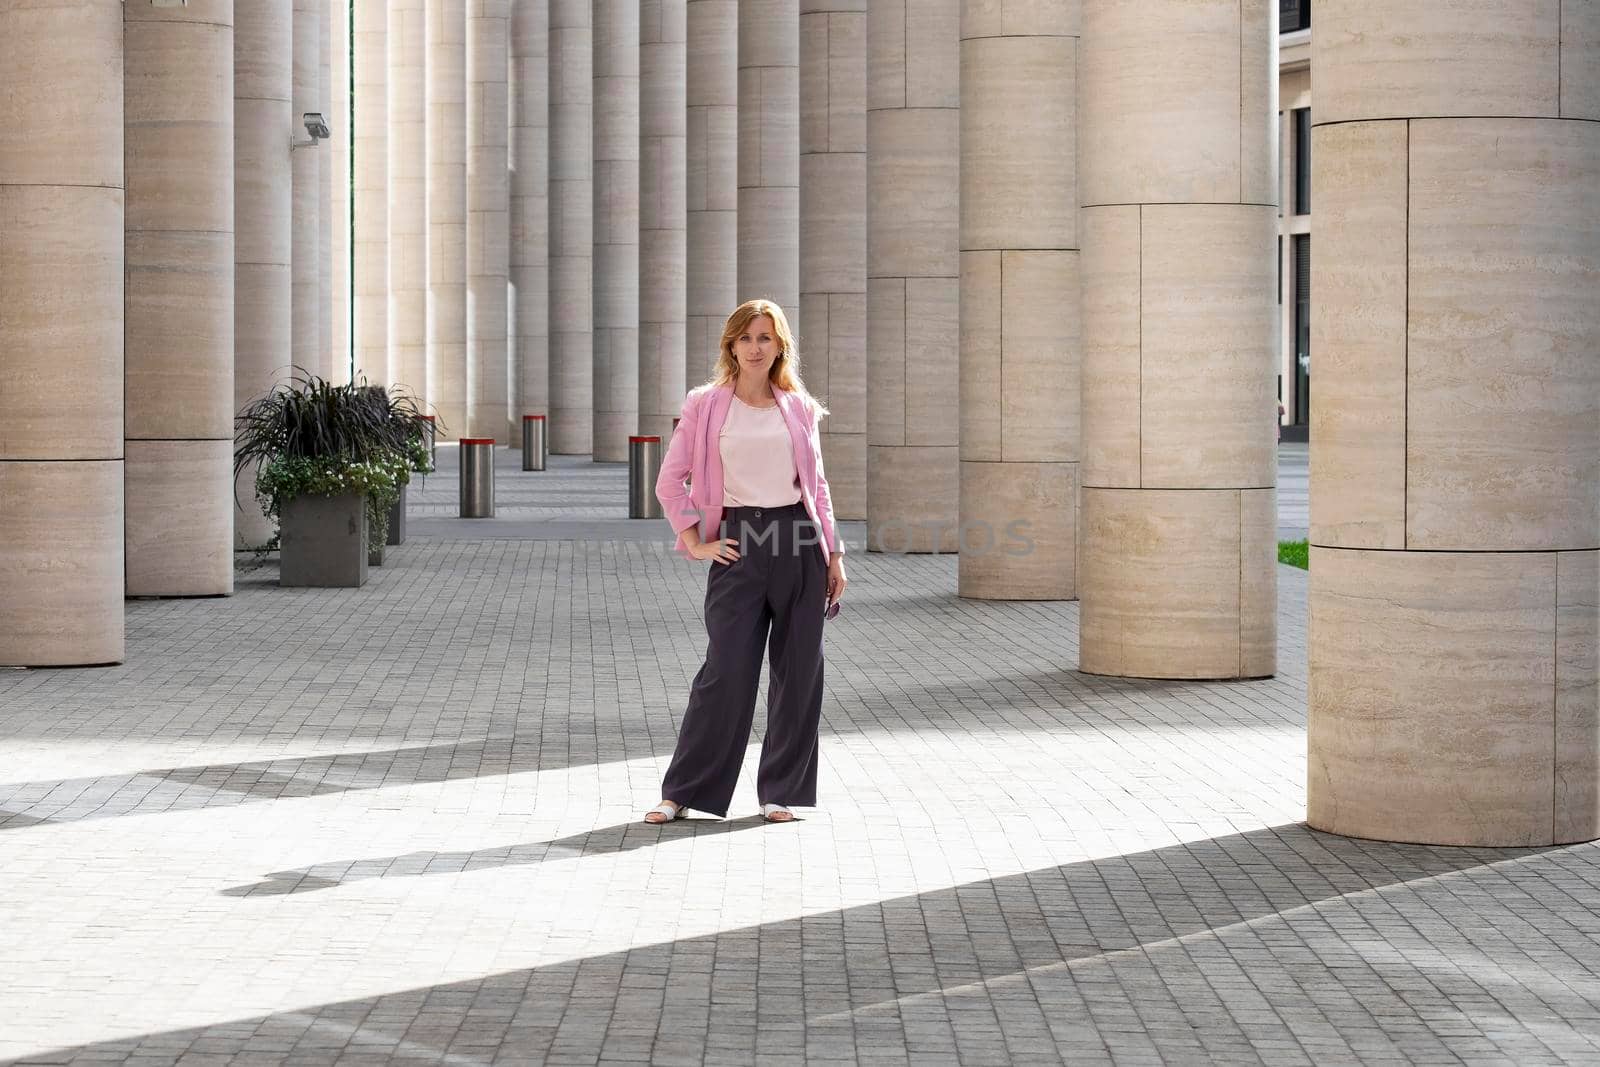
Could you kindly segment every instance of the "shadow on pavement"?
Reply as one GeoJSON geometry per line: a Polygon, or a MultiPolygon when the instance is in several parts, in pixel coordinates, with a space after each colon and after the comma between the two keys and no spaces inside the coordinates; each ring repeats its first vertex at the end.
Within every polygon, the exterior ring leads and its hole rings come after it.
{"type": "MultiPolygon", "coordinates": [[[[1595,1050],[1597,941],[1593,931],[1550,927],[1551,916],[1589,914],[1600,904],[1600,889],[1579,877],[1590,860],[1571,850],[1446,849],[1356,841],[1290,825],[990,879],[835,911],[381,995],[63,1050],[40,1060],[172,1062],[187,1053],[312,1063],[404,1059],[466,1063],[570,1061],[745,1062],[781,1055],[791,1061],[1108,1062],[1311,1062],[1363,1058],[1574,1056],[1595,1050]]],[[[527,850],[627,848],[632,828],[611,827],[527,850]]],[[[346,871],[288,873],[338,882],[346,871]]]]}

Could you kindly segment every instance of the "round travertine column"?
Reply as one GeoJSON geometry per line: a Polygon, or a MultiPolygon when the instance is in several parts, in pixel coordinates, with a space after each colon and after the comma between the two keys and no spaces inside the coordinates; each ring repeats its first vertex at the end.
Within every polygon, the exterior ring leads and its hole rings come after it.
{"type": "Polygon", "coordinates": [[[640,162],[639,38],[640,0],[594,0],[593,47],[594,77],[594,200],[593,459],[620,463],[628,459],[627,436],[638,433],[639,401],[639,189],[640,162]]]}
{"type": "Polygon", "coordinates": [[[1275,668],[1274,241],[1276,217],[1272,147],[1276,69],[1276,15],[1273,0],[1171,0],[1133,6],[1117,0],[1083,0],[1078,84],[1082,347],[1082,483],[1079,527],[1080,667],[1088,673],[1159,678],[1232,678],[1270,675],[1275,668]]]}
{"type": "Polygon", "coordinates": [[[640,7],[641,38],[640,45],[640,220],[639,433],[668,439],[686,391],[685,361],[687,236],[686,227],[686,0],[642,0],[640,7]]]}
{"type": "Polygon", "coordinates": [[[321,161],[331,149],[327,144],[311,144],[302,122],[304,113],[326,111],[320,95],[321,34],[325,22],[326,0],[294,0],[293,79],[293,138],[297,146],[292,152],[293,204],[291,215],[293,290],[292,330],[293,364],[308,374],[326,375],[329,368],[321,354],[321,298],[323,291],[320,264],[321,161]]]}
{"type": "Polygon", "coordinates": [[[390,0],[388,31],[388,289],[387,312],[390,378],[418,399],[427,402],[427,238],[426,151],[425,0],[390,0]]]}
{"type": "Polygon", "coordinates": [[[427,106],[427,192],[428,220],[427,379],[428,401],[439,417],[441,438],[448,439],[467,435],[467,328],[466,163],[466,0],[428,0],[426,66],[427,106]]]}
{"type": "Polygon", "coordinates": [[[389,215],[388,163],[388,74],[389,10],[386,0],[354,0],[354,166],[353,243],[354,339],[356,372],[373,384],[388,386],[394,379],[388,360],[388,237],[389,215]]]}
{"type": "Polygon", "coordinates": [[[821,426],[821,446],[837,519],[864,519],[866,512],[866,0],[802,0],[800,22],[800,202],[799,209],[800,303],[795,327],[803,340],[803,370],[809,391],[824,399],[831,412],[821,426]]]}
{"type": "Polygon", "coordinates": [[[53,4],[0,5],[0,393],[7,407],[0,428],[0,665],[59,666],[117,662],[123,660],[123,196],[124,150],[123,7],[117,0],[61,0],[53,4]],[[63,60],[63,42],[70,42],[70,62],[63,60]]]}
{"type": "Polygon", "coordinates": [[[1076,595],[1076,536],[1079,430],[1079,362],[1075,88],[1079,24],[1078,0],[1015,9],[965,0],[962,17],[960,143],[961,164],[960,529],[959,594],[968,597],[1017,600],[1070,599],[1076,595]]]}
{"type": "Polygon", "coordinates": [[[738,0],[687,0],[686,145],[686,389],[705,381],[714,368],[719,354],[721,332],[727,317],[737,304],[738,231],[738,0]]]}
{"type": "Polygon", "coordinates": [[[197,0],[183,7],[125,6],[125,279],[126,591],[129,596],[195,596],[231,594],[233,587],[232,447],[234,403],[234,149],[233,0],[197,0]]]}
{"type": "Polygon", "coordinates": [[[1312,410],[1308,817],[1316,828],[1356,836],[1451,845],[1508,846],[1576,842],[1600,836],[1600,251],[1600,6],[1492,0],[1417,8],[1368,0],[1320,4],[1313,44],[1318,93],[1312,156],[1317,225],[1312,334],[1317,396],[1312,410]]]}
{"type": "Polygon", "coordinates": [[[763,297],[776,301],[793,323],[799,319],[799,0],[742,0],[738,25],[738,221],[737,302],[763,297]]]}
{"type": "MultiPolygon", "coordinates": [[[[233,399],[235,411],[268,391],[275,381],[288,374],[292,359],[291,329],[292,313],[291,256],[292,154],[291,142],[300,126],[293,111],[293,0],[265,0],[234,5],[234,260],[233,399]]],[[[233,521],[235,549],[260,548],[268,543],[274,531],[254,499],[254,472],[243,472],[236,485],[233,521]]]]}
{"type": "Polygon", "coordinates": [[[467,121],[469,136],[467,171],[468,215],[468,434],[509,442],[510,426],[507,356],[509,249],[509,172],[508,60],[509,0],[468,0],[467,121]]]}
{"type": "Polygon", "coordinates": [[[511,407],[511,446],[521,447],[524,414],[547,414],[549,409],[549,337],[548,184],[549,0],[512,0],[510,28],[509,104],[510,108],[510,269],[509,343],[510,377],[515,394],[511,407]]]}
{"type": "Polygon", "coordinates": [[[549,451],[564,454],[588,454],[592,447],[594,376],[593,341],[593,241],[594,237],[593,170],[593,78],[591,0],[550,0],[549,65],[549,373],[550,407],[549,451]]]}
{"type": "Polygon", "coordinates": [[[953,552],[958,548],[959,414],[957,387],[959,364],[959,0],[873,0],[869,8],[867,97],[868,115],[867,425],[868,435],[867,505],[868,545],[870,551],[953,552]]]}
{"type": "Polygon", "coordinates": [[[325,178],[331,209],[323,224],[325,261],[330,271],[330,292],[323,318],[330,355],[330,371],[335,382],[351,381],[351,336],[352,271],[351,256],[351,187],[352,175],[351,42],[350,20],[353,0],[330,0],[329,58],[323,73],[330,87],[323,94],[331,114],[332,139],[327,160],[332,172],[325,178]]]}

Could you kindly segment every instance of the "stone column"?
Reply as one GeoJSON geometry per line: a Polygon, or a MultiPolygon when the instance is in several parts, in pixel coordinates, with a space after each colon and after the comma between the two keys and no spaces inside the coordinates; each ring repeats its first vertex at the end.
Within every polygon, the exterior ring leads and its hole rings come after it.
{"type": "MultiPolygon", "coordinates": [[[[293,107],[293,0],[262,0],[235,5],[234,48],[234,410],[267,392],[276,381],[288,374],[293,360],[291,336],[292,310],[291,255],[292,157],[291,141],[305,137],[293,107]]],[[[254,473],[245,471],[238,480],[233,520],[236,549],[262,548],[274,531],[254,499],[254,473]]]]}
{"type": "Polygon", "coordinates": [[[727,317],[737,305],[738,218],[738,0],[687,0],[686,142],[687,242],[686,295],[686,388],[692,388],[706,380],[718,358],[721,333],[727,317]]]}
{"type": "Polygon", "coordinates": [[[837,519],[860,519],[866,516],[866,15],[867,0],[802,0],[800,31],[800,306],[796,326],[801,336],[803,372],[809,390],[824,399],[831,412],[822,424],[821,443],[837,519]]]}
{"type": "Polygon", "coordinates": [[[766,297],[778,303],[794,325],[799,316],[799,0],[742,0],[738,25],[738,257],[736,302],[766,297]]]}
{"type": "Polygon", "coordinates": [[[439,416],[441,439],[452,440],[469,434],[466,413],[467,287],[466,204],[466,0],[428,0],[426,72],[427,100],[427,197],[428,213],[427,386],[429,402],[439,416]]]}
{"type": "Polygon", "coordinates": [[[686,391],[685,355],[687,238],[686,231],[686,0],[644,0],[641,5],[640,90],[641,105],[640,220],[639,433],[668,438],[686,391]]]}
{"type": "Polygon", "coordinates": [[[1079,24],[1078,0],[1021,11],[965,0],[962,11],[960,142],[961,171],[960,498],[959,594],[966,597],[1013,600],[1069,599],[1075,596],[1079,428],[1079,362],[1075,86],[1079,24]]]}
{"type": "Polygon", "coordinates": [[[509,0],[468,0],[467,106],[468,152],[467,160],[468,334],[468,434],[510,443],[507,354],[509,249],[508,60],[509,0]]]}
{"type": "Polygon", "coordinates": [[[354,173],[353,238],[354,343],[356,371],[374,384],[387,385],[393,380],[388,353],[388,237],[389,215],[388,162],[388,71],[389,9],[386,0],[355,0],[354,23],[355,98],[354,103],[354,173]]]}
{"type": "Polygon", "coordinates": [[[594,262],[593,341],[594,379],[593,458],[597,461],[627,461],[627,436],[639,433],[639,177],[640,173],[639,50],[640,0],[593,0],[594,117],[594,262]]]}
{"type": "Polygon", "coordinates": [[[869,551],[954,552],[958,547],[959,411],[956,385],[959,366],[959,6],[957,0],[874,0],[868,11],[868,268],[867,272],[868,420],[867,522],[869,551]]]}
{"type": "Polygon", "coordinates": [[[116,0],[60,0],[51,4],[0,4],[0,390],[6,406],[0,434],[0,665],[59,666],[120,662],[124,657],[123,558],[124,113],[123,6],[116,0]]]}
{"type": "Polygon", "coordinates": [[[1312,43],[1316,85],[1312,157],[1316,234],[1312,344],[1316,396],[1312,410],[1308,814],[1313,827],[1356,836],[1447,845],[1530,846],[1586,841],[1600,832],[1600,254],[1600,6],[1568,0],[1537,5],[1513,0],[1450,5],[1450,15],[1371,0],[1320,4],[1312,43]]]}
{"type": "Polygon", "coordinates": [[[420,400],[427,402],[427,293],[426,96],[425,80],[426,28],[425,0],[389,0],[388,171],[388,290],[387,311],[389,358],[392,379],[420,400]]]}
{"type": "Polygon", "coordinates": [[[234,401],[234,104],[232,0],[197,0],[184,7],[125,6],[125,278],[126,590],[129,596],[201,596],[233,592],[232,455],[234,401]]]}
{"type": "Polygon", "coordinates": [[[594,237],[593,172],[593,78],[591,0],[550,0],[549,73],[549,374],[550,406],[549,451],[558,454],[588,454],[592,447],[594,376],[593,343],[593,241],[594,237]]]}
{"type": "Polygon", "coordinates": [[[1118,0],[1084,0],[1079,91],[1078,171],[1082,257],[1082,477],[1079,566],[1081,670],[1098,674],[1169,678],[1259,677],[1274,672],[1276,647],[1274,266],[1275,203],[1272,147],[1276,62],[1275,4],[1268,0],[1170,0],[1132,6],[1118,0]]]}
{"type": "Polygon", "coordinates": [[[329,169],[324,178],[329,210],[322,223],[324,264],[329,278],[323,321],[332,379],[342,383],[351,381],[350,315],[351,311],[350,212],[352,122],[350,100],[350,20],[352,0],[329,0],[328,59],[322,72],[330,87],[324,93],[332,135],[327,162],[329,169]]]}
{"type": "Polygon", "coordinates": [[[524,414],[549,414],[549,262],[548,258],[549,208],[549,0],[513,0],[510,27],[511,56],[509,69],[511,190],[510,195],[510,377],[515,393],[510,412],[512,446],[520,448],[524,414]]]}
{"type": "Polygon", "coordinates": [[[291,320],[294,366],[304,373],[326,376],[329,368],[321,350],[321,295],[323,291],[320,267],[321,162],[331,149],[327,144],[311,144],[302,123],[303,114],[327,110],[320,96],[321,33],[325,20],[326,0],[294,0],[293,81],[293,138],[297,145],[292,154],[293,185],[292,234],[293,308],[291,320]]]}

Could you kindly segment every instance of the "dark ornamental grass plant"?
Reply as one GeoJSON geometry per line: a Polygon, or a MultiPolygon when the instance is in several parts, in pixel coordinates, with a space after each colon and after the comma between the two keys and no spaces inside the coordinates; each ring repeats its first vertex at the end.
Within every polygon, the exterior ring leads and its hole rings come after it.
{"type": "Polygon", "coordinates": [[[297,369],[291,378],[245,406],[236,418],[235,477],[254,468],[256,497],[267,517],[279,519],[283,503],[301,495],[333,496],[354,492],[364,497],[370,544],[381,547],[386,539],[389,509],[413,473],[430,473],[431,422],[425,419],[416,398],[398,386],[390,389],[361,382],[340,386],[297,369]]]}

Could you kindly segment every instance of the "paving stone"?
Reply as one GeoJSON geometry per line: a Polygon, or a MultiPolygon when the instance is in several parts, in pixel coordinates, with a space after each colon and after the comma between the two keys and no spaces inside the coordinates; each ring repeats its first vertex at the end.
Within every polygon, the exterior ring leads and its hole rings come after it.
{"type": "MultiPolygon", "coordinates": [[[[1600,849],[1439,849],[1337,839],[1304,828],[1305,574],[1280,569],[1280,674],[1250,683],[1202,684],[1097,678],[1076,673],[1077,604],[961,601],[954,558],[850,554],[847,610],[828,627],[820,806],[791,827],[763,826],[747,776],[730,817],[644,827],[703,648],[703,569],[671,554],[664,524],[623,519],[625,468],[553,456],[551,478],[501,467],[501,521],[451,520],[454,479],[436,475],[413,496],[413,536],[361,590],[279,589],[272,559],[242,558],[232,599],[129,603],[127,665],[92,671],[0,671],[0,1058],[9,1062],[165,1064],[565,1063],[770,1064],[1593,1062],[1600,1054],[1600,849]]],[[[1292,529],[1303,501],[1288,493],[1280,523],[1292,529]]]]}

